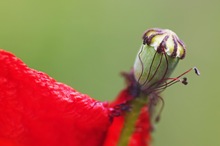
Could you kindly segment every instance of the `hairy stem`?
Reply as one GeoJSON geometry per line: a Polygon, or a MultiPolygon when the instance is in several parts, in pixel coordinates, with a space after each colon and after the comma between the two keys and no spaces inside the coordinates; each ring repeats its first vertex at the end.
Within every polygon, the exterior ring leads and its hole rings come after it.
{"type": "Polygon", "coordinates": [[[118,145],[116,146],[128,146],[130,137],[131,137],[135,129],[135,125],[141,112],[141,109],[145,106],[146,106],[148,99],[146,96],[140,95],[142,96],[134,98],[130,103],[129,103],[131,107],[131,111],[130,111],[126,113],[125,118],[123,129],[122,129],[118,143],[118,145]]]}

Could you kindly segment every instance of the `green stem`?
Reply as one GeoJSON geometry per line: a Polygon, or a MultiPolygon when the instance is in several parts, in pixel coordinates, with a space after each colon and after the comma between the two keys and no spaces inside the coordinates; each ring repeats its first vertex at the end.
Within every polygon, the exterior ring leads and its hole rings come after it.
{"type": "Polygon", "coordinates": [[[130,137],[131,137],[135,129],[135,127],[136,121],[137,121],[140,114],[142,108],[147,104],[148,98],[145,96],[139,96],[141,97],[137,97],[133,99],[130,103],[130,105],[132,109],[132,111],[127,112],[125,116],[125,119],[123,129],[122,129],[118,143],[118,145],[116,146],[128,146],[130,137]]]}

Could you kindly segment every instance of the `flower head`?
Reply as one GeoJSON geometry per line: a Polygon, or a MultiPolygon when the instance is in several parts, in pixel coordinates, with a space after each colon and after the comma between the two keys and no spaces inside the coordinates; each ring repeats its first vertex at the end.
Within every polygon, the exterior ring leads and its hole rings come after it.
{"type": "Polygon", "coordinates": [[[185,56],[186,49],[184,44],[173,31],[166,29],[162,29],[154,28],[146,31],[143,36],[143,43],[141,46],[140,50],[137,55],[134,65],[134,75],[136,80],[139,84],[140,85],[142,90],[147,90],[150,92],[162,84],[166,82],[173,71],[177,65],[180,59],[183,59],[185,56]]]}
{"type": "Polygon", "coordinates": [[[135,60],[133,72],[136,84],[139,88],[139,92],[141,92],[145,95],[150,97],[149,100],[149,106],[150,114],[154,116],[154,108],[158,101],[162,101],[162,106],[155,120],[158,121],[162,110],[164,105],[163,98],[158,94],[168,87],[178,82],[180,82],[185,85],[189,84],[188,83],[187,78],[183,76],[192,70],[194,70],[197,75],[201,75],[196,67],[191,68],[180,75],[174,78],[170,78],[170,76],[174,70],[180,60],[185,58],[186,52],[186,48],[183,42],[179,38],[173,31],[166,29],[162,29],[154,28],[152,29],[148,29],[144,34],[142,38],[143,42],[135,60]]]}

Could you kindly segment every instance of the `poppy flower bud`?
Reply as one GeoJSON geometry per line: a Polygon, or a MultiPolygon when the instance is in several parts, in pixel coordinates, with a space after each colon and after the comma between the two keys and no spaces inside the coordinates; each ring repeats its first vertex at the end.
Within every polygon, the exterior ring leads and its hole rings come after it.
{"type": "Polygon", "coordinates": [[[135,80],[137,81],[141,88],[143,90],[152,89],[152,90],[156,88],[167,81],[169,77],[177,65],[180,59],[184,59],[186,50],[184,44],[173,31],[166,29],[161,29],[153,28],[146,31],[143,36],[143,43],[137,55],[134,65],[134,72],[135,80]]]}

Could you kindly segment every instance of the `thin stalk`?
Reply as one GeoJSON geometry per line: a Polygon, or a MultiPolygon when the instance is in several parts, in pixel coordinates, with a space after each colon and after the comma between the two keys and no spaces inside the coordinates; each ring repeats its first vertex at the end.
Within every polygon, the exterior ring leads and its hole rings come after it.
{"type": "Polygon", "coordinates": [[[131,111],[127,112],[125,116],[125,119],[123,128],[121,132],[119,140],[117,146],[128,146],[130,137],[131,137],[135,129],[135,126],[139,116],[141,112],[141,109],[145,106],[146,106],[148,99],[146,96],[141,95],[140,97],[137,97],[130,101],[131,111]]]}

